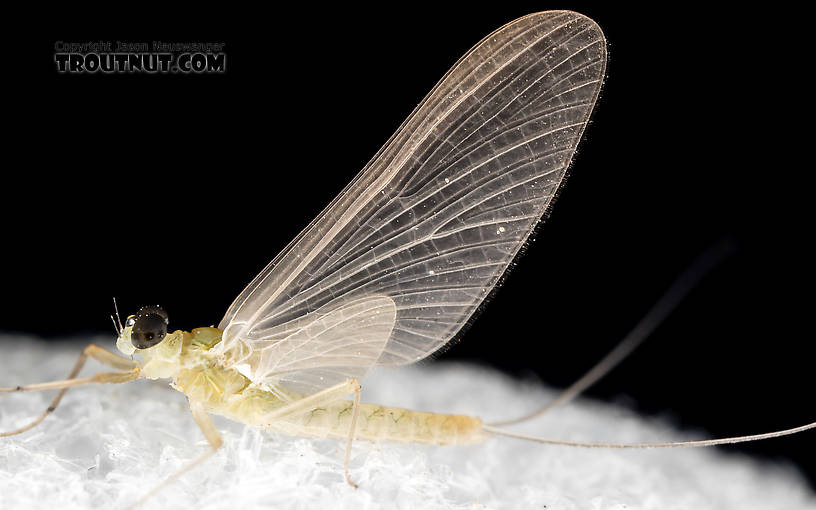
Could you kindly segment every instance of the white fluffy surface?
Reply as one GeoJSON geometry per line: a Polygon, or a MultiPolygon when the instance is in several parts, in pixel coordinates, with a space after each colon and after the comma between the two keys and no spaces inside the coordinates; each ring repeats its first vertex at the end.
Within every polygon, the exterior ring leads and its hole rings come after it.
{"type": "MultiPolygon", "coordinates": [[[[588,450],[533,444],[507,438],[493,438],[481,446],[445,447],[359,442],[353,448],[352,477],[361,485],[357,491],[345,484],[342,473],[343,443],[278,436],[215,417],[227,445],[219,453],[150,500],[143,508],[250,509],[256,508],[451,509],[515,508],[578,509],[741,509],[816,509],[816,499],[799,473],[790,466],[764,464],[724,449],[649,450],[645,451],[588,450]]],[[[160,382],[140,381],[123,385],[71,389],[58,410],[32,431],[0,440],[0,509],[124,508],[207,448],[190,415],[184,397],[160,382]]],[[[485,368],[440,363],[372,373],[363,383],[363,401],[425,410],[469,414],[489,420],[511,417],[539,406],[554,394],[551,390],[519,383],[485,368]]],[[[608,441],[647,441],[701,438],[672,430],[664,424],[646,422],[622,408],[581,399],[516,430],[557,438],[608,441]]],[[[0,387],[65,378],[82,346],[74,343],[48,344],[25,338],[0,337],[0,387]]],[[[46,408],[54,392],[0,394],[0,432],[24,425],[46,408]]],[[[83,375],[105,369],[91,360],[83,375]]],[[[112,348],[110,339],[97,342],[112,348]]]]}

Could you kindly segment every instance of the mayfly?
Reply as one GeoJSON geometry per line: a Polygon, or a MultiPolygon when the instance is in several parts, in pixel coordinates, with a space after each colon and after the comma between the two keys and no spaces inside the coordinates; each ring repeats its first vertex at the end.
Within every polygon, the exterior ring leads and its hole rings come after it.
{"type": "MultiPolygon", "coordinates": [[[[167,484],[213,454],[224,442],[209,413],[291,435],[345,439],[345,477],[350,485],[349,460],[354,439],[440,444],[477,444],[496,434],[544,442],[584,446],[633,447],[708,445],[771,437],[813,428],[816,424],[768,434],[697,442],[624,445],[552,441],[514,434],[474,417],[423,412],[362,403],[360,381],[373,366],[410,364],[425,358],[450,342],[492,292],[547,211],[565,176],[600,92],[606,65],[606,43],[602,31],[591,19],[569,11],[553,11],[529,15],[509,23],[483,39],[453,66],[369,163],[338,196],[237,297],[217,327],[168,332],[168,314],[158,306],[144,307],[117,325],[117,349],[127,356],[139,355],[137,362],[92,344],[85,349],[66,380],[5,388],[1,392],[62,389],[45,412],[30,424],[0,436],[18,434],[33,428],[55,410],[68,388],[95,383],[122,383],[141,378],[172,380],[171,386],[187,395],[193,416],[212,448],[163,483],[167,484]],[[112,367],[117,371],[77,378],[88,356],[112,367]]],[[[607,371],[646,335],[642,327],[547,408],[570,399],[607,371]]],[[[684,293],[682,284],[656,306],[657,315],[665,314],[684,293]]]]}

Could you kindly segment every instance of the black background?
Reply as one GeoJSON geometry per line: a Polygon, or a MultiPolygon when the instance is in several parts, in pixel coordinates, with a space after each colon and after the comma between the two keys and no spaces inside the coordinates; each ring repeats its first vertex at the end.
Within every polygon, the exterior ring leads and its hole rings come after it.
{"type": "MultiPolygon", "coordinates": [[[[54,338],[113,331],[109,319],[115,295],[125,316],[144,304],[161,303],[169,312],[174,329],[216,324],[234,297],[353,177],[457,58],[494,28],[546,5],[503,6],[475,11],[424,6],[398,10],[326,10],[304,5],[302,10],[230,13],[214,7],[177,15],[146,8],[127,13],[54,12],[19,39],[19,71],[9,73],[2,182],[2,309],[0,329],[54,338]],[[55,41],[92,40],[225,42],[228,68],[224,75],[57,75],[53,59],[55,41]]],[[[643,10],[570,5],[598,21],[610,41],[607,79],[593,118],[553,212],[505,284],[462,339],[438,358],[475,360],[523,376],[534,375],[555,386],[569,385],[620,340],[686,266],[710,245],[726,236],[737,242],[737,253],[706,278],[639,351],[588,393],[597,398],[621,398],[644,413],[673,416],[681,425],[704,428],[714,437],[782,429],[814,421],[812,364],[812,212],[809,192],[812,99],[806,73],[812,66],[805,21],[793,12],[667,8],[643,10]]],[[[812,433],[729,448],[796,462],[816,481],[812,433]]]]}

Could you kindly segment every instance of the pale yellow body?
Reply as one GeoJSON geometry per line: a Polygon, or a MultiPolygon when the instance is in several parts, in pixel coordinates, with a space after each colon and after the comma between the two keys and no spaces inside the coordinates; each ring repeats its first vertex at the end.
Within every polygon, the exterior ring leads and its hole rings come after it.
{"type": "MultiPolygon", "coordinates": [[[[277,410],[304,397],[296,394],[267,391],[234,368],[225,368],[223,358],[209,352],[221,339],[222,331],[216,328],[197,328],[190,332],[176,331],[154,347],[135,351],[145,358],[140,368],[141,376],[152,379],[173,378],[172,386],[187,395],[192,403],[199,403],[208,412],[224,416],[235,421],[262,427],[293,436],[347,438],[350,431],[353,401],[339,399],[310,408],[305,411],[280,417],[274,416],[277,410]]],[[[480,443],[487,439],[481,420],[469,416],[437,414],[361,403],[355,438],[373,441],[388,441],[443,445],[454,445],[480,443]]],[[[129,341],[127,331],[123,331],[117,347],[130,355],[134,350],[129,341]]]]}

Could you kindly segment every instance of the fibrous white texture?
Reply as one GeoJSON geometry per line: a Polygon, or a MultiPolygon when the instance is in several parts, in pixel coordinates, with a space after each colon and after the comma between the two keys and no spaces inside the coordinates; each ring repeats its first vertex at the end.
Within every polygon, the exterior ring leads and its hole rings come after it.
{"type": "MultiPolygon", "coordinates": [[[[356,491],[346,484],[342,474],[343,442],[334,440],[315,440],[279,436],[217,418],[226,446],[208,461],[162,491],[143,507],[147,509],[352,508],[356,510],[380,508],[478,509],[483,508],[613,509],[816,509],[816,499],[799,473],[792,466],[763,463],[725,449],[614,451],[552,447],[497,437],[480,446],[447,447],[357,442],[353,451],[351,477],[361,485],[356,491]]],[[[207,448],[182,395],[160,382],[142,381],[121,385],[71,389],[59,409],[36,428],[16,437],[0,438],[0,509],[124,508],[207,448]]],[[[373,372],[363,383],[363,401],[434,411],[476,415],[488,420],[512,417],[541,405],[554,393],[532,384],[522,384],[484,368],[443,363],[373,372]]],[[[580,400],[518,429],[553,438],[614,441],[648,441],[699,438],[704,434],[682,434],[663,424],[647,422],[620,407],[580,400]]],[[[45,343],[27,338],[0,337],[0,387],[64,378],[83,345],[75,343],[45,343]]],[[[11,393],[0,396],[0,432],[22,426],[45,409],[52,393],[11,393]]],[[[104,369],[91,360],[83,374],[104,369]]],[[[97,342],[110,347],[109,338],[97,342]]]]}

